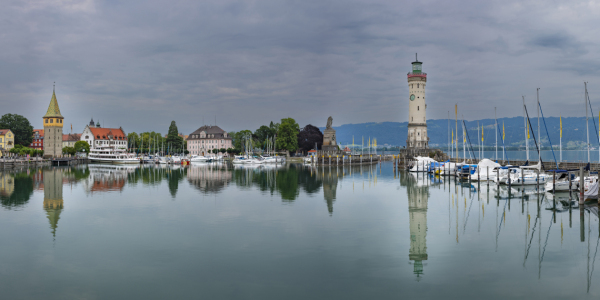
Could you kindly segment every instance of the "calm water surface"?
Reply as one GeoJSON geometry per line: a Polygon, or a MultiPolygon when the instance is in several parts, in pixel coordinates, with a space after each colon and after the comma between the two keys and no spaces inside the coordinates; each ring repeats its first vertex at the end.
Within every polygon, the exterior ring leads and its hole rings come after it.
{"type": "Polygon", "coordinates": [[[597,204],[568,208],[569,193],[559,195],[537,194],[534,187],[524,190],[490,187],[401,172],[395,176],[390,162],[378,166],[317,168],[299,165],[240,168],[218,164],[181,167],[144,167],[93,165],[64,168],[24,169],[0,172],[0,295],[2,299],[409,299],[508,299],[565,299],[596,298],[600,295],[599,276],[595,270],[599,243],[597,204]]]}

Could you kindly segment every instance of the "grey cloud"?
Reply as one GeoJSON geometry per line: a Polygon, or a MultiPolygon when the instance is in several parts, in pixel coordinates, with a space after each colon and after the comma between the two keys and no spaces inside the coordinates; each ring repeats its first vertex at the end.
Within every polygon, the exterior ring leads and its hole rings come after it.
{"type": "Polygon", "coordinates": [[[4,111],[24,114],[38,128],[51,96],[52,82],[56,81],[59,104],[67,122],[80,130],[92,115],[110,124],[124,126],[127,131],[166,131],[171,120],[176,120],[182,132],[189,132],[215,119],[227,130],[252,129],[284,117],[295,117],[302,126],[310,122],[320,127],[331,114],[336,124],[366,122],[403,121],[407,119],[407,92],[406,74],[417,51],[428,75],[428,118],[444,118],[456,102],[466,118],[492,117],[495,105],[499,116],[513,116],[523,93],[532,99],[536,87],[553,87],[553,91],[544,97],[546,115],[581,115],[576,108],[563,106],[561,102],[578,93],[584,76],[590,83],[590,93],[594,92],[593,80],[598,78],[598,46],[590,42],[589,33],[581,32],[580,27],[595,28],[597,13],[589,8],[579,20],[564,23],[557,12],[560,8],[546,5],[540,10],[538,2],[506,1],[421,1],[136,1],[114,2],[58,1],[11,1],[0,13],[0,97],[4,111]]]}

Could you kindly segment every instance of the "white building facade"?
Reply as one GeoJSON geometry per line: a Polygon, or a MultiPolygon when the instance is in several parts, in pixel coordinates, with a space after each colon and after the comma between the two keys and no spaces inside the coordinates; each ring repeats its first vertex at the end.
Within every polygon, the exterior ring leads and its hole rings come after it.
{"type": "Polygon", "coordinates": [[[224,130],[217,126],[208,126],[206,125],[201,127],[189,135],[187,141],[187,149],[191,155],[210,155],[214,149],[224,149],[233,148],[232,139],[224,130]]]}
{"type": "Polygon", "coordinates": [[[107,147],[111,147],[115,149],[128,149],[128,141],[127,136],[124,132],[122,128],[101,128],[91,127],[87,124],[81,135],[80,140],[88,142],[90,148],[107,147]]]}

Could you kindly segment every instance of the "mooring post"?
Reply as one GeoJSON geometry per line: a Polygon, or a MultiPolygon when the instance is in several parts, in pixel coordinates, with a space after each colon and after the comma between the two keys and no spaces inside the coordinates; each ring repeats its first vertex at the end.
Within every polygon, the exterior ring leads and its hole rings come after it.
{"type": "Polygon", "coordinates": [[[496,181],[498,189],[500,184],[499,172],[499,168],[497,168],[497,176],[496,181]]]}
{"type": "Polygon", "coordinates": [[[329,155],[329,165],[331,165],[331,155],[329,155]]]}
{"type": "Polygon", "coordinates": [[[584,202],[584,188],[585,190],[584,181],[584,168],[582,167],[580,167],[580,180],[579,187],[580,193],[579,200],[579,204],[583,204],[584,202]]]}
{"type": "Polygon", "coordinates": [[[572,186],[572,179],[571,174],[572,173],[568,172],[569,186],[569,195],[571,198],[572,186]]]}
{"type": "Polygon", "coordinates": [[[536,178],[536,189],[538,192],[539,194],[539,179],[540,171],[538,168],[536,171],[537,180],[536,178]]]}
{"type": "Polygon", "coordinates": [[[553,194],[555,194],[555,189],[556,175],[556,171],[553,171],[553,194]]]}
{"type": "MultiPolygon", "coordinates": [[[[585,225],[584,210],[584,206],[582,205],[579,206],[580,214],[580,238],[581,242],[584,242],[585,240],[585,225]]],[[[583,171],[581,171],[581,174],[583,174],[583,171]]]]}
{"type": "Polygon", "coordinates": [[[469,166],[468,171],[468,176],[469,184],[471,184],[471,166],[469,166]]]}

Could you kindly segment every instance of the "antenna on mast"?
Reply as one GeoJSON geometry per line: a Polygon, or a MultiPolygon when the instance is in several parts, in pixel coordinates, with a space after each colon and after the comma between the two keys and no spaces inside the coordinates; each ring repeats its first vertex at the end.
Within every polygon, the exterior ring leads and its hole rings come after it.
{"type": "Polygon", "coordinates": [[[415,61],[418,61],[417,57],[417,53],[415,53],[415,61]]]}

